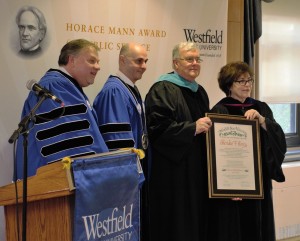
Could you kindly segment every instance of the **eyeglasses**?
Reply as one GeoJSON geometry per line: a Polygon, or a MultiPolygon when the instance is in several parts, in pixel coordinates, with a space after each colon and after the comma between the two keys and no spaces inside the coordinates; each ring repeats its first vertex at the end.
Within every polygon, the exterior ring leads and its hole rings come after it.
{"type": "Polygon", "coordinates": [[[194,61],[197,63],[201,63],[203,60],[198,57],[189,57],[185,58],[179,58],[177,59],[184,60],[189,63],[194,63],[194,61]]]}
{"type": "Polygon", "coordinates": [[[245,80],[241,79],[243,80],[237,80],[233,82],[235,83],[239,84],[237,85],[245,86],[248,82],[251,87],[252,83],[253,85],[254,79],[250,78],[251,79],[245,80]]]}

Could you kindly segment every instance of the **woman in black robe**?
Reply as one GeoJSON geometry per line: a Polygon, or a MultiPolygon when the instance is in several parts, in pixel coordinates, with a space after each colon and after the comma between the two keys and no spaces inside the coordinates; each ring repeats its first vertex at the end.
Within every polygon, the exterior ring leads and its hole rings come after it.
{"type": "Polygon", "coordinates": [[[216,113],[245,116],[248,120],[256,118],[259,120],[260,128],[261,151],[264,199],[210,199],[210,241],[275,241],[275,230],[273,206],[272,195],[272,180],[279,182],[284,182],[285,178],[281,166],[285,156],[286,148],[285,136],[283,131],[279,124],[275,121],[272,111],[266,103],[257,100],[250,97],[253,84],[253,72],[245,62],[234,62],[228,64],[221,68],[218,78],[219,88],[228,96],[221,100],[212,108],[211,112],[216,113]]]}
{"type": "Polygon", "coordinates": [[[149,193],[150,241],[206,241],[208,198],[205,135],[211,125],[210,119],[204,115],[209,111],[209,101],[205,89],[195,82],[195,78],[200,74],[200,67],[199,48],[193,43],[182,43],[174,47],[173,54],[173,68],[175,72],[162,75],[157,82],[150,89],[145,101],[146,107],[148,133],[152,151],[152,162],[149,183],[149,193]]]}

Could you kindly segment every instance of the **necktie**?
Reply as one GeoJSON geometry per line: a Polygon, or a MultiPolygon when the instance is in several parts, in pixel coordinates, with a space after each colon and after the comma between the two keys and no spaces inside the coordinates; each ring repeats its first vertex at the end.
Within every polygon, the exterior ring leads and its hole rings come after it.
{"type": "Polygon", "coordinates": [[[141,107],[142,113],[143,123],[144,121],[144,115],[143,102],[139,91],[137,87],[137,86],[134,85],[135,94],[138,102],[139,102],[139,103],[141,107]]]}
{"type": "Polygon", "coordinates": [[[145,114],[144,110],[143,103],[140,93],[137,87],[134,84],[134,89],[137,100],[139,103],[141,107],[141,114],[143,130],[142,139],[142,146],[145,151],[148,147],[148,138],[146,126],[145,114]]]}
{"type": "Polygon", "coordinates": [[[134,89],[136,93],[136,96],[138,101],[141,105],[142,107],[142,99],[139,91],[136,85],[134,85],[134,89]]]}
{"type": "Polygon", "coordinates": [[[135,91],[136,97],[141,107],[142,112],[141,115],[143,123],[143,127],[145,128],[145,115],[143,106],[143,102],[139,91],[136,85],[134,85],[134,89],[135,91]]]}

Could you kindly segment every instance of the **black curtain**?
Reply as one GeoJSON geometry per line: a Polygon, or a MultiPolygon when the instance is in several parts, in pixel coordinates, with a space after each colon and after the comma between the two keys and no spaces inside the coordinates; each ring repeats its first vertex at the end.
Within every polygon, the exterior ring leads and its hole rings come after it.
{"type": "Polygon", "coordinates": [[[244,62],[248,63],[251,67],[253,67],[254,61],[253,62],[254,56],[254,45],[255,43],[259,38],[262,34],[262,17],[261,4],[261,0],[244,0],[244,62]]]}

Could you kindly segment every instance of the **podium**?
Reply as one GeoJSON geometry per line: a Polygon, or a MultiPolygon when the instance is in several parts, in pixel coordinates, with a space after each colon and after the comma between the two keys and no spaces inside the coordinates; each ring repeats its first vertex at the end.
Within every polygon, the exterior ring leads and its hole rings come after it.
{"type": "MultiPolygon", "coordinates": [[[[27,183],[27,223],[26,230],[27,234],[26,239],[32,241],[38,240],[41,241],[56,241],[61,240],[68,241],[72,241],[74,206],[74,202],[75,198],[74,191],[70,191],[67,173],[61,162],[56,162],[39,168],[36,175],[28,178],[27,183]]],[[[8,185],[0,187],[0,205],[4,207],[6,227],[6,241],[17,241],[16,202],[15,184],[13,183],[8,185]]],[[[22,194],[23,184],[22,180],[17,182],[18,192],[18,209],[20,230],[19,231],[19,237],[22,238],[22,194]]]]}

